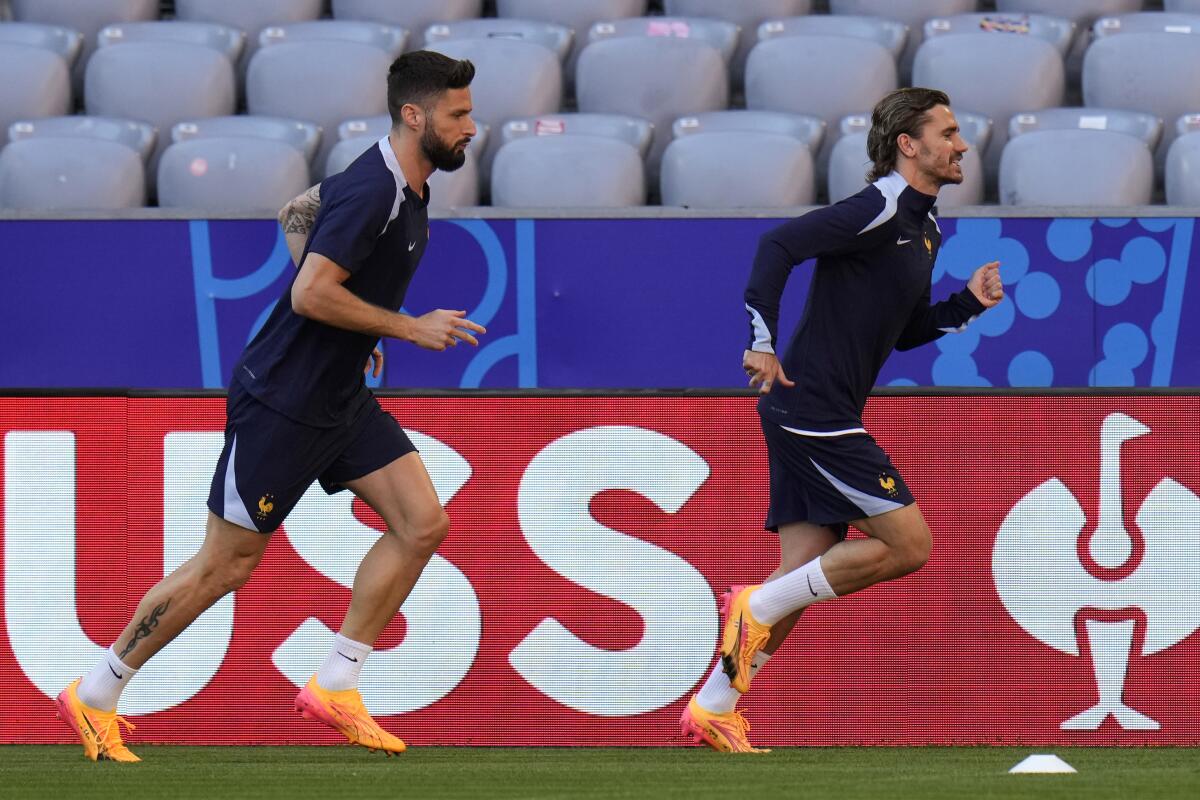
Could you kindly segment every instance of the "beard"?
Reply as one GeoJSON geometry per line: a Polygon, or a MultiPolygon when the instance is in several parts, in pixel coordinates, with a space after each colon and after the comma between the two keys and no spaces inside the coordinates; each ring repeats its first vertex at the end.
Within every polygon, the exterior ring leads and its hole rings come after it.
{"type": "Polygon", "coordinates": [[[436,169],[448,172],[455,171],[464,165],[466,157],[465,147],[462,151],[457,149],[459,143],[448,145],[437,136],[428,126],[422,135],[420,144],[424,155],[436,169]]]}
{"type": "Polygon", "coordinates": [[[964,175],[961,170],[961,158],[944,165],[937,165],[933,163],[934,155],[931,150],[922,145],[919,152],[920,160],[930,166],[925,171],[938,186],[953,185],[961,184],[964,180],[964,175]],[[956,165],[959,170],[954,170],[956,165]]]}

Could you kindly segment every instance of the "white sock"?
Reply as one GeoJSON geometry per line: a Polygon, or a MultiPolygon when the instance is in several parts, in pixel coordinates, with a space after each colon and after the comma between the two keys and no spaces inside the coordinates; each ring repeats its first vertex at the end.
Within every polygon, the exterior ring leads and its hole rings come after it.
{"type": "Polygon", "coordinates": [[[102,659],[82,678],[77,690],[80,701],[92,708],[103,711],[115,710],[122,691],[137,671],[124,664],[111,647],[106,650],[102,659]]]}
{"type": "Polygon", "coordinates": [[[750,611],[759,622],[773,624],[794,611],[802,609],[816,602],[836,597],[821,568],[819,556],[808,563],[774,580],[764,584],[749,596],[750,611]]]}
{"type": "Polygon", "coordinates": [[[372,646],[348,639],[339,633],[335,638],[334,646],[316,676],[317,684],[328,691],[339,691],[356,688],[363,663],[372,650],[372,646]]]}
{"type": "MultiPolygon", "coordinates": [[[[712,672],[697,696],[697,703],[704,709],[713,713],[729,713],[735,709],[742,694],[732,687],[722,667],[722,662],[718,660],[712,672]]],[[[751,679],[755,676],[761,667],[765,665],[772,655],[760,650],[753,658],[751,666],[751,679]]]]}

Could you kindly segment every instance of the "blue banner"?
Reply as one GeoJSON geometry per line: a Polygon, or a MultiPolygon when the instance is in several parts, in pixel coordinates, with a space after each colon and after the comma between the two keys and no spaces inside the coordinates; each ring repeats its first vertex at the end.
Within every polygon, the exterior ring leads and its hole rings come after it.
{"type": "MultiPolygon", "coordinates": [[[[460,308],[489,328],[478,349],[463,346],[438,354],[389,340],[383,385],[390,387],[579,388],[737,387],[745,380],[739,362],[749,333],[741,294],[758,239],[780,219],[664,219],[516,220],[443,219],[432,222],[430,247],[411,287],[405,310],[416,315],[435,308],[460,308]]],[[[218,388],[226,384],[232,364],[287,285],[293,269],[281,233],[274,221],[8,221],[0,222],[0,387],[218,388]]],[[[1026,386],[1200,386],[1200,322],[1181,311],[1200,300],[1200,249],[1193,219],[1114,219],[942,218],[944,244],[934,270],[933,300],[958,290],[978,265],[999,259],[1009,299],[958,334],[911,352],[894,354],[880,377],[880,385],[1026,386]]],[[[784,296],[780,332],[788,338],[803,307],[812,265],[797,266],[784,296]]]]}

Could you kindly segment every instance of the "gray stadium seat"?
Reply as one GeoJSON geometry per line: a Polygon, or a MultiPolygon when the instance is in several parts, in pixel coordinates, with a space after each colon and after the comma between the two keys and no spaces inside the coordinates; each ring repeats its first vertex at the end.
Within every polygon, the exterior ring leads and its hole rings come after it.
{"type": "Polygon", "coordinates": [[[177,19],[225,24],[242,30],[246,36],[246,43],[241,58],[236,66],[239,86],[244,86],[250,60],[258,49],[260,33],[266,26],[318,19],[323,9],[325,0],[173,0],[177,19]]]}
{"type": "Polygon", "coordinates": [[[784,36],[806,35],[847,36],[872,40],[882,45],[890,51],[894,59],[899,59],[904,52],[908,38],[908,26],[898,21],[877,17],[854,15],[811,15],[771,20],[763,23],[757,30],[757,40],[761,42],[784,36]]]}
{"type": "Polygon", "coordinates": [[[406,29],[381,23],[345,20],[317,20],[267,26],[259,35],[259,47],[301,41],[340,41],[360,43],[380,48],[393,60],[404,51],[409,35],[406,29]]]}
{"type": "Polygon", "coordinates": [[[171,143],[178,143],[195,139],[222,137],[245,137],[267,139],[288,143],[300,151],[308,163],[312,164],[321,143],[322,131],[316,124],[292,119],[250,115],[235,115],[220,117],[204,118],[179,122],[170,129],[171,143]]]}
{"type": "Polygon", "coordinates": [[[157,140],[157,134],[153,126],[133,120],[81,115],[74,115],[17,121],[8,128],[9,141],[46,137],[99,139],[118,142],[137,151],[144,162],[149,160],[157,140]]]}
{"type": "Polygon", "coordinates": [[[1158,117],[1147,113],[1117,109],[1064,107],[1043,109],[1039,111],[1018,113],[1011,118],[1009,129],[1009,138],[1036,130],[1075,129],[1110,130],[1134,136],[1144,141],[1149,149],[1155,149],[1163,133],[1163,122],[1158,117]]]}
{"type": "Polygon", "coordinates": [[[897,20],[908,26],[909,32],[905,50],[898,62],[899,73],[906,86],[916,52],[923,40],[923,23],[930,18],[972,12],[977,10],[978,0],[830,0],[831,13],[876,16],[897,20]]]}
{"type": "Polygon", "coordinates": [[[1127,134],[1110,131],[1076,129],[1072,130],[1038,130],[1015,137],[1006,146],[1002,157],[999,181],[1001,203],[1007,205],[1038,206],[1132,206],[1149,204],[1154,186],[1154,167],[1152,153],[1141,140],[1127,134]]]}
{"type": "Polygon", "coordinates": [[[813,158],[809,147],[799,139],[784,134],[755,131],[717,131],[686,136],[672,141],[664,153],[661,176],[662,205],[699,208],[790,207],[814,204],[816,194],[813,158]]]}
{"type": "Polygon", "coordinates": [[[1038,14],[969,13],[947,17],[937,17],[926,21],[923,30],[926,39],[941,35],[978,32],[1032,36],[1049,42],[1065,57],[1070,49],[1076,34],[1075,24],[1069,19],[1038,14]]]}
{"type": "Polygon", "coordinates": [[[131,22],[107,26],[100,31],[97,38],[100,47],[141,41],[178,42],[209,47],[220,52],[235,65],[245,47],[245,35],[241,30],[220,24],[170,20],[172,21],[131,22]]]}
{"type": "Polygon", "coordinates": [[[724,110],[690,115],[676,119],[672,126],[672,139],[689,135],[722,131],[741,131],[771,133],[789,136],[803,142],[815,156],[819,151],[825,135],[826,125],[824,120],[814,116],[780,112],[745,110],[724,110]]]}
{"type": "MultiPolygon", "coordinates": [[[[827,190],[829,203],[833,203],[857,193],[866,185],[866,174],[872,164],[867,152],[867,130],[855,130],[840,136],[833,146],[829,165],[827,190]]],[[[964,155],[961,163],[964,176],[963,184],[943,186],[939,193],[937,204],[940,209],[982,204],[985,197],[985,179],[979,150],[972,146],[964,155]]]]}
{"type": "Polygon", "coordinates": [[[574,40],[574,32],[568,28],[550,22],[494,18],[484,18],[432,24],[424,30],[424,41],[429,44],[451,39],[468,38],[507,38],[539,44],[555,52],[561,63],[567,58],[574,40]]]}
{"type": "Polygon", "coordinates": [[[63,58],[68,67],[72,67],[77,60],[83,45],[83,37],[79,32],[63,26],[34,23],[6,23],[0,26],[0,44],[11,43],[22,44],[50,50],[63,58]]]}
{"type": "Polygon", "coordinates": [[[19,120],[68,114],[71,106],[71,86],[69,70],[65,61],[51,50],[22,44],[0,43],[0,75],[5,76],[0,82],[0,131],[6,131],[11,124],[19,120]]]}
{"type": "Polygon", "coordinates": [[[605,208],[637,206],[645,203],[646,189],[643,162],[635,148],[617,139],[579,136],[543,136],[515,140],[504,145],[497,154],[491,177],[492,206],[530,208],[605,208]]]}
{"type": "MultiPolygon", "coordinates": [[[[462,208],[478,205],[480,197],[479,165],[474,144],[468,148],[465,164],[454,172],[435,171],[429,178],[430,192],[430,209],[462,208]]],[[[385,131],[379,136],[354,136],[339,141],[332,149],[325,165],[324,177],[341,172],[366,150],[377,145],[385,131]]]]}
{"type": "Polygon", "coordinates": [[[730,63],[738,47],[740,28],[732,23],[715,19],[668,17],[653,16],[629,18],[597,22],[587,32],[587,44],[623,37],[658,37],[690,39],[705,42],[717,48],[726,64],[730,63]]]}
{"type": "Polygon", "coordinates": [[[74,95],[78,97],[83,95],[83,81],[87,63],[96,46],[96,37],[102,27],[114,23],[157,19],[159,15],[159,0],[50,0],[10,0],[14,19],[20,22],[31,22],[63,26],[79,32],[83,36],[82,49],[72,68],[72,83],[74,95]]]}
{"type": "Polygon", "coordinates": [[[1166,199],[1168,204],[1193,207],[1200,207],[1200,132],[1192,132],[1177,137],[1170,147],[1166,161],[1165,180],[1166,199]]]}
{"type": "MultiPolygon", "coordinates": [[[[1097,38],[1088,49],[1084,57],[1082,83],[1084,105],[1099,108],[1119,108],[1142,111],[1169,121],[1200,108],[1200,82],[1195,77],[1200,74],[1200,30],[1193,34],[1171,33],[1121,33],[1097,38]]],[[[1167,125],[1156,152],[1156,165],[1161,170],[1168,149],[1175,136],[1175,131],[1167,125]]]]}
{"type": "MultiPolygon", "coordinates": [[[[247,109],[250,114],[306,120],[319,125],[323,131],[334,131],[343,120],[386,113],[386,77],[392,60],[385,51],[375,46],[354,42],[327,40],[303,40],[262,47],[252,59],[247,74],[247,109]]],[[[315,164],[323,165],[335,142],[333,136],[324,136],[315,158],[315,164]]]]}
{"type": "Polygon", "coordinates": [[[620,18],[645,16],[649,0],[575,0],[568,2],[561,0],[496,0],[497,17],[549,21],[572,29],[575,33],[574,43],[564,68],[565,84],[569,87],[574,85],[578,57],[587,43],[587,33],[595,22],[620,18]]]}
{"type": "Polygon", "coordinates": [[[1143,0],[996,0],[997,10],[1004,13],[1017,12],[1038,13],[1066,18],[1076,23],[1077,30],[1081,32],[1091,27],[1095,20],[1102,16],[1140,11],[1143,6],[1143,0]]]}
{"type": "MultiPolygon", "coordinates": [[[[777,38],[761,42],[751,51],[746,70],[746,106],[752,110],[771,110],[813,115],[825,120],[828,130],[836,126],[842,117],[872,108],[886,94],[898,86],[896,66],[890,51],[876,41],[835,35],[806,35],[777,38]],[[819,80],[798,80],[797,76],[821,76],[819,80]]],[[[818,180],[823,182],[834,138],[827,136],[817,157],[818,180]]]]}
{"type": "Polygon", "coordinates": [[[66,210],[85,209],[108,210],[139,207],[145,204],[145,177],[142,159],[135,150],[116,141],[73,137],[39,137],[15,141],[0,151],[0,207],[33,210],[66,210]]]}
{"type": "MultiPolygon", "coordinates": [[[[164,132],[176,123],[187,119],[234,114],[236,100],[236,90],[233,66],[219,51],[204,46],[176,42],[140,41],[99,48],[89,62],[85,84],[85,102],[87,114],[141,120],[164,132]]],[[[160,138],[150,162],[151,176],[157,163],[157,158],[169,142],[164,134],[160,138]]]]}
{"type": "Polygon", "coordinates": [[[667,133],[674,120],[680,116],[725,108],[728,104],[728,75],[724,59],[717,48],[703,41],[679,38],[628,37],[607,39],[589,44],[580,55],[576,88],[579,110],[592,113],[618,113],[642,117],[652,122],[657,132],[646,159],[652,192],[655,185],[659,162],[669,140],[667,133]]]}
{"type": "Polygon", "coordinates": [[[1164,10],[1171,12],[1200,13],[1200,0],[1164,0],[1164,10]]]}
{"type": "Polygon", "coordinates": [[[260,211],[273,215],[288,201],[308,188],[310,184],[308,165],[299,149],[283,141],[242,137],[215,137],[185,141],[170,145],[163,154],[157,173],[159,206],[219,211],[260,211]]]}
{"type": "Polygon", "coordinates": [[[1065,70],[1062,57],[1054,46],[1041,39],[985,33],[965,33],[941,36],[926,40],[917,53],[913,70],[914,85],[936,87],[948,93],[952,107],[986,115],[993,120],[991,142],[981,155],[990,186],[994,184],[1001,152],[1007,139],[1009,118],[1016,113],[1063,105],[1065,90],[1065,70]]]}
{"type": "Polygon", "coordinates": [[[1181,116],[1177,121],[1175,127],[1177,136],[1181,136],[1193,132],[1200,131],[1200,113],[1190,113],[1181,116]]]}
{"type": "Polygon", "coordinates": [[[1200,34],[1200,13],[1142,12],[1101,17],[1092,26],[1093,35],[1097,38],[1124,33],[1167,33],[1200,34]]]}
{"type": "Polygon", "coordinates": [[[745,63],[751,49],[757,43],[759,26],[768,20],[792,17],[809,14],[812,9],[812,0],[740,0],[733,2],[726,0],[665,0],[664,5],[666,15],[686,17],[706,17],[725,20],[739,26],[741,30],[738,47],[731,65],[732,86],[739,90],[743,84],[745,63]]]}
{"type": "Polygon", "coordinates": [[[500,130],[500,146],[515,140],[535,136],[566,135],[596,136],[621,140],[635,147],[642,157],[646,157],[653,139],[654,127],[650,122],[639,117],[616,114],[560,113],[514,120],[505,123],[500,130]]]}
{"type": "Polygon", "coordinates": [[[332,14],[335,19],[376,21],[405,28],[411,32],[410,46],[414,49],[427,43],[420,39],[424,31],[431,25],[480,17],[483,10],[483,0],[405,0],[401,2],[394,0],[332,0],[332,14]]]}

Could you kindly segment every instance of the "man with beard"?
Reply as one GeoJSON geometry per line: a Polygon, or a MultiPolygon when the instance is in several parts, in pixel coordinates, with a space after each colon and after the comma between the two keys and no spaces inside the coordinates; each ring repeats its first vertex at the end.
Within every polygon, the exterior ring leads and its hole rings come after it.
{"type": "Polygon", "coordinates": [[[474,66],[430,51],[404,54],[391,65],[386,83],[392,131],[340,173],[291,203],[280,216],[291,246],[299,245],[298,273],[234,368],[228,396],[225,442],[211,485],[206,537],[198,553],[146,593],[131,621],[92,670],[66,687],[57,699],[59,713],[79,735],[88,758],[138,762],[122,741],[116,709],[119,694],[138,669],[221,597],[243,585],[264,554],[270,537],[315,479],[329,494],[348,488],[379,514],[388,525],[358,567],[348,611],[326,660],[295,698],[296,711],[340,730],[350,742],[391,754],[404,752],[406,745],[371,719],[356,688],[361,669],[377,637],[395,615],[450,526],[419,455],[396,420],[383,411],[362,378],[374,353],[376,375],[382,366],[375,342],[388,336],[439,352],[462,341],[475,345],[483,327],[465,318],[465,312],[439,309],[415,318],[398,312],[428,239],[428,178],[435,169],[454,170],[464,163],[465,149],[476,131],[470,116],[474,66]]]}
{"type": "Polygon", "coordinates": [[[925,564],[931,549],[931,532],[898,470],[862,425],[862,411],[881,367],[893,349],[907,350],[959,330],[1004,297],[997,261],[978,267],[962,291],[930,305],[931,273],[942,238],[933,210],[939,188],[964,180],[959,162],[967,149],[945,93],[916,87],[892,91],[875,106],[867,146],[873,163],[865,189],[840,203],[810,212],[765,234],[760,242],[744,296],[751,332],[742,367],[761,394],[758,406],[769,458],[769,506],[764,528],[779,534],[780,566],[761,585],[733,586],[726,598],[721,656],[707,681],[682,713],[681,731],[723,752],[760,752],[747,741],[748,724],[735,707],[753,677],[784,640],[805,608],[913,572],[925,564]],[[793,266],[815,256],[816,265],[802,318],[781,361],[776,354],[779,301],[793,266]],[[867,534],[865,539],[846,540],[848,524],[867,534]]]}

